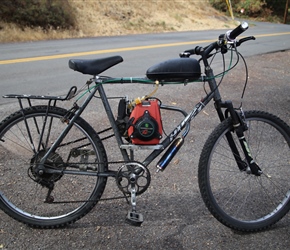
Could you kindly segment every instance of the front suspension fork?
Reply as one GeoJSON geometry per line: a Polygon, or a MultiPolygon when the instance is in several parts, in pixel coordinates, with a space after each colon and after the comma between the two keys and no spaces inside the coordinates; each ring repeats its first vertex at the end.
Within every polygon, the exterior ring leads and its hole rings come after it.
{"type": "Polygon", "coordinates": [[[226,132],[226,137],[234,157],[238,166],[241,171],[247,171],[247,173],[257,175],[255,176],[259,176],[263,173],[260,168],[253,158],[247,141],[244,135],[244,133],[248,128],[246,124],[244,114],[241,108],[239,113],[235,110],[231,101],[221,102],[221,101],[215,103],[218,114],[221,121],[222,121],[226,118],[222,112],[222,108],[226,108],[226,117],[229,112],[233,123],[233,131],[226,132]],[[239,152],[236,144],[234,141],[232,133],[230,133],[234,131],[235,132],[239,140],[246,162],[242,159],[239,152]]]}
{"type": "Polygon", "coordinates": [[[236,133],[240,142],[241,147],[245,156],[246,160],[248,164],[246,165],[248,166],[246,171],[248,172],[246,173],[257,175],[255,176],[259,176],[263,173],[262,172],[260,168],[253,158],[248,144],[245,138],[244,133],[244,127],[242,124],[236,129],[236,133]]]}

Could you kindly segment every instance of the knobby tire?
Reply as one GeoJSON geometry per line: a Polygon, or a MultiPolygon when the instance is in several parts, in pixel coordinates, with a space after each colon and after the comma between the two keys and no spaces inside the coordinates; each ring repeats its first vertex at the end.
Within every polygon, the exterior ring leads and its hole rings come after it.
{"type": "Polygon", "coordinates": [[[208,209],[216,219],[225,225],[235,230],[247,232],[253,232],[266,229],[281,219],[290,210],[290,130],[289,126],[277,117],[266,112],[254,111],[245,112],[246,121],[248,125],[248,130],[244,132],[247,141],[253,158],[260,167],[263,172],[260,176],[256,176],[245,171],[241,171],[238,167],[232,153],[225,135],[227,133],[231,133],[238,147],[242,160],[245,160],[237,137],[233,132],[232,119],[228,118],[218,125],[208,138],[202,151],[200,158],[198,171],[199,185],[202,197],[208,209]]]}
{"type": "MultiPolygon", "coordinates": [[[[69,117],[73,115],[60,107],[49,107],[48,112],[48,116],[46,118],[47,106],[34,106],[15,113],[6,118],[0,125],[0,171],[1,175],[0,184],[0,206],[2,210],[15,219],[30,226],[40,228],[55,228],[64,226],[74,222],[88,213],[97,203],[105,189],[107,178],[94,176],[63,174],[44,174],[40,179],[33,170],[37,163],[67,124],[63,120],[63,116],[69,117]],[[53,202],[44,202],[48,194],[48,187],[44,185],[41,179],[54,184],[53,191],[49,197],[53,202]],[[42,142],[38,142],[42,136],[42,142]],[[46,125],[43,124],[46,119],[46,125]],[[81,202],[72,202],[77,200],[81,202]],[[62,203],[63,200],[68,203],[62,203]]],[[[49,158],[46,164],[51,168],[55,168],[61,170],[69,169],[74,166],[73,170],[77,171],[84,168],[94,167],[93,172],[102,172],[107,170],[107,156],[103,145],[99,137],[92,127],[82,118],[78,118],[58,148],[52,154],[49,158]],[[101,165],[96,163],[101,161],[101,165]]]]}

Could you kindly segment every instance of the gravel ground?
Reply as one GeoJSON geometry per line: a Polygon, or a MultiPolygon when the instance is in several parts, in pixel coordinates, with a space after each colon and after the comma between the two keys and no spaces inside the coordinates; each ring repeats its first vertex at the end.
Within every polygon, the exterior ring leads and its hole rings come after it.
{"type": "MultiPolygon", "coordinates": [[[[263,249],[289,249],[290,220],[289,213],[279,222],[270,229],[263,232],[247,234],[233,231],[225,227],[212,217],[204,205],[199,192],[197,178],[197,166],[201,148],[207,137],[218,121],[213,108],[211,104],[196,119],[193,123],[192,129],[182,149],[173,161],[164,172],[156,174],[153,163],[151,167],[152,180],[150,188],[137,199],[137,209],[144,214],[145,221],[139,229],[123,222],[127,212],[130,208],[124,200],[101,202],[85,217],[74,224],[63,229],[45,230],[33,229],[15,221],[0,211],[0,249],[131,249],[263,249]]],[[[290,61],[290,50],[246,58],[250,73],[248,86],[244,103],[244,109],[256,109],[268,111],[276,114],[290,124],[290,73],[289,69],[290,61]]],[[[155,95],[168,104],[174,102],[181,107],[197,102],[203,94],[202,86],[192,85],[186,87],[176,86],[165,86],[155,95]]],[[[222,85],[222,92],[225,99],[232,99],[238,101],[243,86],[238,69],[230,73],[231,83],[228,76],[222,85]]],[[[0,105],[0,119],[4,118],[12,110],[16,109],[16,104],[0,105]]],[[[105,197],[117,191],[111,180],[105,192],[105,197]]],[[[110,153],[114,148],[112,142],[108,141],[105,145],[110,153]]],[[[87,119],[97,125],[89,111],[87,119]]],[[[171,116],[169,120],[164,117],[164,122],[174,122],[175,118],[171,116]]],[[[108,91],[113,91],[116,86],[108,86],[108,91]]],[[[144,90],[145,86],[140,86],[140,90],[144,90]]],[[[122,90],[126,91],[126,87],[122,86],[122,90]]],[[[104,114],[98,114],[101,118],[104,114]]]]}

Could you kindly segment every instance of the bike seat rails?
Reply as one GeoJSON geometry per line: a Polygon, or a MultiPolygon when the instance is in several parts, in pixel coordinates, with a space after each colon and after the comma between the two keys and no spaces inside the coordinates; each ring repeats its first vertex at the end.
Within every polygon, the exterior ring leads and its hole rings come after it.
{"type": "MultiPolygon", "coordinates": [[[[96,59],[69,59],[69,68],[90,77],[80,90],[74,85],[65,96],[4,95],[5,98],[18,98],[20,110],[11,114],[0,122],[0,209],[16,220],[35,228],[57,228],[66,226],[77,221],[90,212],[99,201],[123,199],[131,206],[124,220],[132,226],[141,226],[145,217],[137,210],[137,198],[147,190],[151,182],[149,167],[155,167],[156,174],[164,171],[186,141],[191,122],[209,103],[213,103],[220,122],[210,133],[201,150],[198,162],[198,186],[203,200],[210,213],[222,224],[232,229],[244,232],[255,232],[267,229],[287,214],[290,209],[290,127],[277,116],[264,111],[256,110],[243,111],[242,103],[236,108],[231,100],[223,101],[220,86],[225,75],[240,62],[244,63],[246,75],[242,92],[242,98],[247,84],[248,74],[246,62],[237,49],[241,44],[256,39],[252,36],[237,39],[248,27],[248,23],[243,23],[236,28],[219,36],[217,40],[204,47],[199,46],[181,53],[178,58],[171,59],[152,66],[147,70],[145,78],[123,77],[111,77],[100,75],[106,70],[122,62],[123,58],[119,55],[96,59]],[[174,105],[167,105],[154,95],[160,85],[184,85],[199,82],[204,86],[204,95],[195,105],[191,101],[185,104],[191,105],[189,112],[174,105]],[[130,99],[126,96],[106,96],[104,84],[136,83],[149,84],[155,87],[151,93],[141,98],[130,99]],[[92,115],[93,123],[89,123],[83,112],[92,100],[98,99],[96,112],[100,112],[108,118],[108,123],[104,123],[100,115],[92,115]],[[222,73],[214,74],[212,61],[217,54],[221,55],[222,73]],[[117,187],[118,194],[110,189],[104,194],[108,178],[113,178],[113,188],[117,187]],[[176,124],[164,124],[172,122],[172,116],[181,112],[181,119],[174,117],[176,124]],[[105,143],[108,138],[113,138],[114,147],[105,143]],[[29,106],[24,108],[21,99],[27,99],[29,106]],[[119,102],[115,114],[112,108],[116,104],[115,99],[119,102]],[[47,105],[39,105],[38,100],[47,101],[47,105]],[[63,105],[61,101],[73,100],[63,105]],[[199,60],[191,57],[191,55],[199,56],[199,60]],[[225,60],[225,53],[230,57],[225,60]]],[[[189,157],[197,156],[191,152],[189,157]]]]}

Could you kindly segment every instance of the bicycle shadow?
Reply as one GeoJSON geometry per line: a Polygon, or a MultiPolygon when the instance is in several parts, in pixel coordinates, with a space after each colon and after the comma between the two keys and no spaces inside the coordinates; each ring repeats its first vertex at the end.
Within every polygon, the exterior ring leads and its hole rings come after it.
{"type": "MultiPolygon", "coordinates": [[[[177,221],[188,224],[195,224],[200,217],[194,215],[203,214],[206,209],[199,194],[188,195],[189,197],[178,195],[159,198],[157,197],[149,197],[145,194],[137,197],[137,211],[143,214],[144,218],[144,224],[148,225],[151,223],[172,223],[173,221],[177,221]]],[[[124,198],[123,200],[113,201],[102,201],[81,221],[79,221],[69,227],[86,227],[107,226],[126,225],[125,220],[127,213],[131,208],[124,198]],[[87,217],[94,217],[93,221],[88,219],[90,221],[83,222],[87,217]]],[[[206,211],[207,215],[210,216],[209,212],[206,211]]]]}
{"type": "MultiPolygon", "coordinates": [[[[109,237],[111,240],[122,239],[118,244],[122,250],[126,243],[139,249],[231,249],[239,243],[238,249],[243,249],[242,246],[249,247],[257,244],[270,245],[274,242],[282,248],[289,243],[290,220],[290,216],[286,216],[279,222],[266,231],[255,233],[244,233],[235,231],[226,227],[219,222],[209,213],[200,196],[198,192],[165,195],[163,192],[159,197],[155,196],[147,196],[142,199],[139,196],[139,211],[143,213],[144,217],[144,221],[141,227],[134,227],[125,223],[126,212],[131,207],[124,202],[116,201],[110,204],[103,203],[98,205],[92,212],[83,219],[69,227],[70,230],[86,229],[90,230],[95,229],[101,238],[105,235],[114,235],[109,237]]],[[[114,246],[112,241],[109,245],[114,246]]]]}

